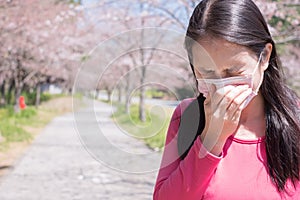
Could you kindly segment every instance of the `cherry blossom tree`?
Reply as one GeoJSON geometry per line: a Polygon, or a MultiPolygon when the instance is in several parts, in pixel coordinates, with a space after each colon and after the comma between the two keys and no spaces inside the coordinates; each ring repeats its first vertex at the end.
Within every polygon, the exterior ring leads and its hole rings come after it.
{"type": "MultiPolygon", "coordinates": [[[[46,83],[55,82],[56,79],[60,84],[63,80],[66,82],[73,82],[70,77],[74,77],[76,72],[74,62],[79,63],[86,44],[85,42],[81,43],[78,41],[84,41],[82,34],[83,31],[78,28],[81,13],[76,10],[76,4],[70,4],[69,2],[52,0],[48,1],[28,0],[29,1],[13,0],[8,1],[1,1],[0,6],[0,57],[1,55],[0,69],[1,103],[5,105],[5,93],[14,91],[15,101],[15,111],[18,112],[18,100],[24,88],[32,88],[37,91],[37,97],[41,94],[39,93],[41,84],[46,83]],[[68,67],[74,70],[67,70],[68,67]]],[[[72,87],[72,83],[67,87],[72,87]]],[[[39,102],[39,97],[36,101],[39,102]]]]}

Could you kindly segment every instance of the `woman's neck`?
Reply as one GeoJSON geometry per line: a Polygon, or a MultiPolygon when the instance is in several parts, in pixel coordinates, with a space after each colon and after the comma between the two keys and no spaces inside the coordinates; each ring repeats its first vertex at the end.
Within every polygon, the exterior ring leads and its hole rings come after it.
{"type": "Polygon", "coordinates": [[[242,111],[240,119],[238,128],[235,134],[235,136],[241,139],[252,139],[259,138],[265,135],[265,131],[266,127],[265,120],[264,101],[262,96],[260,93],[255,97],[254,97],[247,107],[242,111]]]}
{"type": "Polygon", "coordinates": [[[244,123],[248,121],[251,121],[259,119],[260,120],[265,118],[264,101],[262,96],[259,92],[258,95],[254,97],[247,107],[243,110],[241,114],[240,121],[242,123],[244,123]]]}

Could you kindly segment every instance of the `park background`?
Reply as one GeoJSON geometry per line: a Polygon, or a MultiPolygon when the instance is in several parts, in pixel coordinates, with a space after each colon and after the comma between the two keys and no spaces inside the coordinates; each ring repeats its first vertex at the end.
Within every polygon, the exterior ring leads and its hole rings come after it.
{"type": "MultiPolygon", "coordinates": [[[[168,39],[165,49],[175,49],[179,43],[183,45],[182,37],[185,33],[189,17],[199,1],[191,0],[177,0],[173,1],[161,0],[53,0],[0,0],[0,173],[4,178],[14,173],[15,168],[30,151],[30,146],[35,143],[35,138],[44,132],[45,127],[55,118],[88,107],[90,100],[97,101],[102,108],[109,108],[113,110],[108,117],[120,130],[136,140],[140,141],[151,151],[161,153],[169,120],[173,110],[180,100],[195,96],[194,78],[186,58],[178,56],[171,52],[158,50],[162,32],[154,33],[151,29],[168,30],[163,33],[175,32],[168,39]],[[131,51],[131,45],[141,45],[149,40],[153,41],[152,48],[131,51]],[[78,84],[78,74],[83,72],[82,67],[90,70],[78,84]],[[95,74],[100,79],[96,85],[90,85],[90,81],[95,74]],[[116,55],[116,49],[128,50],[125,55],[116,55]],[[20,103],[20,99],[24,98],[25,106],[20,103]],[[114,58],[109,65],[103,63],[114,58]],[[102,46],[102,51],[97,51],[97,47],[102,46]],[[121,41],[119,35],[125,36],[121,41]]],[[[267,21],[272,34],[275,40],[286,77],[286,83],[300,95],[300,22],[300,0],[255,0],[267,21]]],[[[148,191],[142,194],[138,199],[151,199],[152,188],[155,180],[155,172],[147,184],[148,191]]],[[[111,199],[118,199],[108,192],[104,198],[111,199]]],[[[123,195],[132,195],[136,191],[128,189],[123,195]]],[[[99,189],[98,193],[106,193],[99,189]]],[[[143,185],[143,180],[137,183],[143,185]]],[[[128,146],[132,145],[126,140],[128,146]]],[[[58,190],[51,189],[60,194],[58,190]]],[[[71,195],[66,198],[71,200],[71,195]]],[[[82,199],[88,197],[83,195],[82,199]]],[[[78,137],[83,136],[79,133],[78,137]]]]}

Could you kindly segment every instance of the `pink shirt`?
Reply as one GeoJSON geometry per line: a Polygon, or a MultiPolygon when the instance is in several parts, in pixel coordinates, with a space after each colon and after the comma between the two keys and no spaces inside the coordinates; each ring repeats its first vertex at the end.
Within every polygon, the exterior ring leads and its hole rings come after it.
{"type": "Polygon", "coordinates": [[[178,157],[177,148],[177,133],[180,121],[180,117],[185,108],[191,103],[193,99],[186,99],[175,110],[172,117],[167,134],[166,143],[162,159],[161,166],[157,179],[153,196],[153,200],[198,200],[202,199],[225,200],[260,200],[291,199],[300,200],[300,184],[297,184],[296,191],[290,182],[286,183],[290,194],[280,194],[272,183],[267,171],[267,163],[265,147],[265,138],[263,137],[256,140],[243,140],[235,138],[232,136],[228,138],[223,150],[222,155],[219,157],[212,154],[207,151],[202,144],[200,138],[196,139],[187,156],[182,160],[178,157]]]}

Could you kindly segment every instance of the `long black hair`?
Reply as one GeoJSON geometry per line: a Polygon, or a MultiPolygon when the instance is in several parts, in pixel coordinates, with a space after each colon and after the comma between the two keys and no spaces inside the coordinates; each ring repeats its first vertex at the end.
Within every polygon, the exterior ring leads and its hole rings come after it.
{"type": "MultiPolygon", "coordinates": [[[[284,191],[287,180],[291,180],[294,185],[299,181],[300,144],[300,128],[299,109],[296,94],[286,86],[283,76],[283,71],[276,52],[275,44],[268,29],[267,24],[257,6],[250,0],[203,0],[198,5],[191,16],[186,35],[185,46],[189,56],[191,67],[195,76],[194,68],[192,64],[192,44],[206,35],[216,38],[221,38],[233,43],[247,47],[259,56],[267,43],[269,43],[273,45],[268,67],[264,73],[264,79],[260,91],[264,99],[266,120],[266,140],[267,168],[272,181],[280,192],[284,191]]],[[[205,121],[203,107],[204,97],[200,94],[196,101],[191,104],[192,109],[187,108],[187,113],[194,109],[198,111],[197,115],[199,119],[196,129],[190,139],[186,139],[186,131],[179,131],[178,142],[178,152],[181,158],[184,159],[197,136],[200,135],[204,127],[205,121]]]]}

